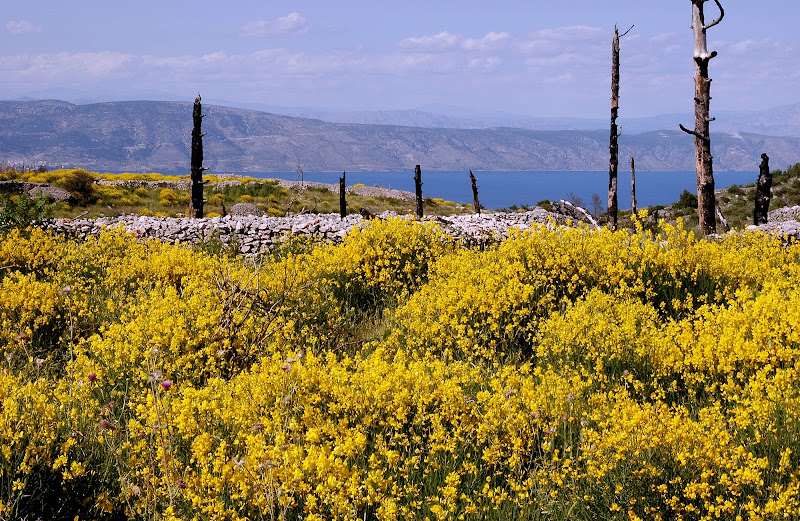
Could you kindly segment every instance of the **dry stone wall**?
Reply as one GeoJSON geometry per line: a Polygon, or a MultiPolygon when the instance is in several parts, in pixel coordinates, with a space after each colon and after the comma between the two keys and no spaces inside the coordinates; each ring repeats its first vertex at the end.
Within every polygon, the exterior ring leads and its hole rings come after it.
{"type": "MultiPolygon", "coordinates": [[[[369,221],[356,214],[350,215],[343,219],[337,214],[306,214],[284,217],[256,216],[230,216],[198,219],[133,216],[111,217],[92,219],[57,220],[48,225],[56,232],[78,238],[84,238],[97,235],[105,228],[122,228],[129,233],[142,238],[153,238],[171,242],[194,243],[217,236],[224,244],[237,243],[242,253],[253,254],[267,251],[290,234],[314,237],[327,242],[339,242],[354,227],[367,225],[369,221]]],[[[527,229],[539,223],[565,223],[565,217],[537,208],[523,213],[484,213],[480,215],[457,215],[445,217],[433,217],[425,219],[435,223],[451,236],[468,244],[479,244],[497,241],[507,237],[510,228],[527,229]]],[[[386,212],[378,218],[399,217],[391,212],[386,212]]],[[[410,220],[411,216],[398,216],[410,220]]]]}

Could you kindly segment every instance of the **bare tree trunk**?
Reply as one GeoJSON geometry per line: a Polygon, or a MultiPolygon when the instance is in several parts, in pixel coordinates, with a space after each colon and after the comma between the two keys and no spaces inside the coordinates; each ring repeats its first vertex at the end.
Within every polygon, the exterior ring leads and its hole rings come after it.
{"type": "Polygon", "coordinates": [[[611,108],[610,141],[609,181],[608,196],[608,227],[613,230],[617,228],[618,208],[617,186],[618,166],[618,140],[619,134],[616,121],[618,116],[619,100],[619,32],[615,25],[614,33],[614,37],[612,41],[612,85],[611,108]]]}
{"type": "Polygon", "coordinates": [[[202,166],[203,162],[203,144],[202,139],[205,134],[201,132],[202,118],[203,118],[200,93],[194,101],[193,112],[193,128],[192,133],[190,167],[191,187],[190,204],[188,214],[189,218],[203,218],[203,184],[202,173],[207,169],[202,166]]]}
{"type": "Polygon", "coordinates": [[[695,137],[699,228],[704,235],[716,233],[715,202],[713,168],[713,158],[711,154],[710,129],[709,123],[714,119],[709,117],[710,109],[710,88],[711,80],[708,76],[708,65],[710,60],[717,55],[716,51],[709,53],[707,49],[706,31],[721,21],[724,16],[724,11],[719,0],[714,0],[720,11],[720,17],[706,26],[704,19],[704,3],[709,0],[692,0],[692,27],[694,34],[695,92],[695,127],[693,131],[680,125],[681,129],[695,137]]]}
{"type": "Polygon", "coordinates": [[[473,203],[475,211],[480,215],[481,213],[481,206],[479,202],[478,193],[478,187],[473,173],[471,170],[469,171],[470,177],[473,196],[473,203]]]}
{"type": "Polygon", "coordinates": [[[754,212],[754,225],[767,224],[768,220],[768,212],[771,196],[772,175],[769,170],[769,158],[765,152],[761,154],[762,161],[760,165],[760,171],[757,183],[754,212]]]}
{"type": "Polygon", "coordinates": [[[616,230],[618,222],[618,189],[617,185],[618,173],[618,138],[620,134],[616,121],[618,116],[619,103],[620,61],[620,37],[628,33],[633,26],[620,36],[616,25],[614,31],[614,37],[612,41],[612,85],[611,108],[610,141],[609,181],[608,198],[608,225],[610,229],[616,230]]]}
{"type": "Polygon", "coordinates": [[[340,181],[339,186],[340,217],[343,219],[345,218],[347,214],[346,195],[345,191],[346,185],[345,181],[346,173],[347,172],[343,172],[343,174],[339,181],[340,181]]]}
{"type": "Polygon", "coordinates": [[[634,158],[632,157],[630,158],[631,178],[631,185],[632,207],[632,217],[635,217],[637,213],[636,190],[635,179],[635,167],[634,158]]]}
{"type": "Polygon", "coordinates": [[[422,191],[421,170],[420,165],[416,165],[415,170],[415,177],[414,175],[416,198],[416,212],[417,218],[423,218],[423,204],[422,191]]]}

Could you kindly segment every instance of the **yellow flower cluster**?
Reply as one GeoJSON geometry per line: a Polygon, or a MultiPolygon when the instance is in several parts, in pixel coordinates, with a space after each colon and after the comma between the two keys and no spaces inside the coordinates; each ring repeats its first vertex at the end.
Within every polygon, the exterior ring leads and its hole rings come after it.
{"type": "Polygon", "coordinates": [[[461,248],[434,225],[391,218],[354,231],[338,246],[291,241],[262,258],[235,258],[133,237],[117,229],[78,244],[34,230],[0,237],[0,517],[9,518],[276,519],[783,519],[800,517],[800,249],[752,232],[712,241],[697,240],[678,225],[654,233],[545,227],[517,233],[485,252],[461,248]]]}

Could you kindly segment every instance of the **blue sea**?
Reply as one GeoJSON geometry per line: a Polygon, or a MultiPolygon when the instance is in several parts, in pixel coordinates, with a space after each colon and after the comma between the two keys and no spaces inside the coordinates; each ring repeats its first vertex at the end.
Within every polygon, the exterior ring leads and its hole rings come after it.
{"type": "MultiPolygon", "coordinates": [[[[480,205],[488,209],[499,209],[525,205],[532,206],[544,199],[555,201],[562,199],[569,200],[572,195],[582,199],[585,207],[590,208],[593,194],[599,194],[604,209],[607,205],[608,183],[608,172],[584,171],[548,171],[520,172],[487,171],[473,173],[478,181],[480,205]]],[[[642,208],[654,205],[666,205],[677,201],[684,188],[696,194],[696,175],[694,171],[636,171],[636,189],[637,207],[642,208]]],[[[468,171],[426,171],[422,170],[423,196],[471,204],[472,194],[468,171]]],[[[348,186],[361,183],[370,186],[375,185],[414,192],[413,171],[403,172],[355,172],[346,174],[346,182],[348,186]]],[[[758,172],[718,172],[714,174],[716,188],[753,183],[758,179],[758,172]]],[[[618,178],[618,203],[620,209],[629,209],[631,204],[630,171],[620,171],[618,178]]],[[[310,181],[337,184],[341,173],[304,172],[304,181],[310,181]]],[[[242,173],[254,177],[299,180],[297,172],[271,173],[242,173]]]]}

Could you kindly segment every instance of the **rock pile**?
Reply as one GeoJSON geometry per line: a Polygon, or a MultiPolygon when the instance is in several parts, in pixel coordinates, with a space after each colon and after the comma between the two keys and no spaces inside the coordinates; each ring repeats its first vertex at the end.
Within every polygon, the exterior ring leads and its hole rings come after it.
{"type": "Polygon", "coordinates": [[[793,240],[795,241],[800,240],[800,206],[794,206],[779,208],[768,212],[768,220],[767,224],[757,226],[751,225],[746,228],[749,230],[758,230],[770,233],[782,237],[784,241],[793,240]]]}
{"type": "Polygon", "coordinates": [[[0,181],[0,193],[4,192],[9,193],[26,193],[31,197],[35,197],[41,195],[48,197],[54,201],[65,202],[70,200],[72,196],[69,191],[44,183],[22,182],[20,181],[9,180],[7,181],[0,181]]]}

